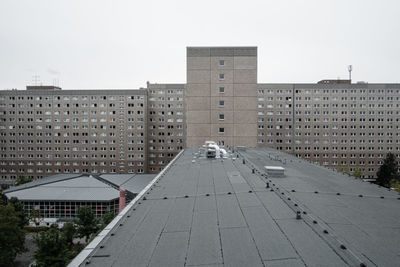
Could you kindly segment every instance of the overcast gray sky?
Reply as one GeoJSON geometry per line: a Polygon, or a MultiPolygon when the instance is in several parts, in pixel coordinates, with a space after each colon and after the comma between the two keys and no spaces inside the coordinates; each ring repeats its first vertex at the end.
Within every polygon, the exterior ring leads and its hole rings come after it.
{"type": "Polygon", "coordinates": [[[61,87],[70,89],[81,88],[134,88],[145,87],[146,81],[162,83],[186,83],[186,46],[258,46],[258,83],[311,82],[329,78],[348,78],[347,65],[353,64],[353,81],[400,83],[400,0],[266,0],[262,1],[206,0],[158,1],[152,0],[106,1],[70,0],[66,1],[48,0],[0,0],[0,89],[16,88],[21,89],[32,82],[32,77],[39,74],[42,84],[52,84],[56,79],[61,87]]]}

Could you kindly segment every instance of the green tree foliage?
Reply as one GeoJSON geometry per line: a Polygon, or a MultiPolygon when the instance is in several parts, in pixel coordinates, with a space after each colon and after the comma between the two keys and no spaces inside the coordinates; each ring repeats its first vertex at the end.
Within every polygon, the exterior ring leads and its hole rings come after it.
{"type": "Polygon", "coordinates": [[[107,225],[114,219],[115,215],[113,212],[108,211],[103,215],[102,220],[102,224],[104,228],[107,225]]]}
{"type": "Polygon", "coordinates": [[[0,205],[0,265],[3,266],[3,265],[8,266],[12,265],[17,254],[27,251],[24,246],[25,240],[25,232],[21,226],[21,218],[15,210],[13,205],[9,204],[7,205],[0,205]]]}
{"type": "Polygon", "coordinates": [[[31,182],[34,180],[31,178],[29,178],[23,175],[19,175],[17,178],[16,183],[15,181],[15,186],[21,185],[27,183],[31,182]]]}
{"type": "Polygon", "coordinates": [[[28,224],[29,220],[24,208],[23,204],[15,197],[12,197],[8,202],[9,204],[13,206],[15,211],[17,215],[20,219],[20,224],[18,225],[22,228],[26,225],[28,224]]]}
{"type": "Polygon", "coordinates": [[[35,209],[32,209],[30,214],[29,219],[30,221],[35,223],[38,226],[39,225],[42,218],[40,214],[40,211],[35,209]]]}
{"type": "Polygon", "coordinates": [[[350,171],[348,167],[340,167],[339,169],[338,167],[338,171],[344,174],[350,175],[350,171]]]}
{"type": "Polygon", "coordinates": [[[400,181],[398,180],[392,179],[390,183],[390,186],[392,189],[393,187],[396,192],[400,193],[400,181]]]}
{"type": "Polygon", "coordinates": [[[353,176],[357,178],[361,178],[363,171],[363,169],[361,168],[356,168],[352,175],[353,176]]]}
{"type": "Polygon", "coordinates": [[[0,191],[0,205],[5,205],[7,203],[7,199],[4,194],[4,193],[0,191]]]}
{"type": "Polygon", "coordinates": [[[75,236],[76,232],[76,230],[74,224],[70,222],[66,223],[65,223],[62,229],[62,233],[64,237],[66,244],[69,248],[73,246],[73,240],[75,236]]]}
{"type": "Polygon", "coordinates": [[[37,235],[34,240],[37,246],[37,249],[34,254],[34,257],[36,261],[36,266],[43,267],[51,266],[56,267],[66,266],[69,258],[69,252],[67,248],[66,242],[61,232],[55,227],[51,227],[46,231],[44,231],[37,235]]]}
{"type": "Polygon", "coordinates": [[[380,167],[377,173],[377,178],[376,182],[377,184],[385,187],[389,187],[392,180],[399,181],[399,175],[397,169],[397,163],[394,154],[390,153],[388,153],[384,162],[380,167]]]}
{"type": "Polygon", "coordinates": [[[78,226],[77,231],[79,237],[85,237],[85,241],[87,241],[93,233],[96,233],[99,228],[98,227],[98,221],[91,207],[89,206],[83,206],[78,209],[78,211],[77,218],[75,222],[78,226]]]}

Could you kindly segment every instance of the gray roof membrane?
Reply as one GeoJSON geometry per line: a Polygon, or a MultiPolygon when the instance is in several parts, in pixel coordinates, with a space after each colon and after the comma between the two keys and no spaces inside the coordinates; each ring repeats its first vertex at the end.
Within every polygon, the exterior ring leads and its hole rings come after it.
{"type": "Polygon", "coordinates": [[[59,201],[63,200],[74,201],[101,201],[99,200],[109,201],[116,198],[119,198],[119,190],[112,187],[90,176],[91,177],[78,177],[51,183],[44,184],[6,193],[7,198],[16,197],[23,201],[29,200],[33,201],[48,200],[59,201]]]}
{"type": "Polygon", "coordinates": [[[400,201],[397,193],[304,161],[283,153],[267,148],[248,148],[242,150],[227,159],[208,159],[198,155],[198,149],[186,149],[172,165],[134,204],[80,265],[101,266],[365,266],[400,266],[400,201]],[[265,177],[264,169],[266,165],[285,167],[285,177],[275,178],[265,177]]]}
{"type": "Polygon", "coordinates": [[[79,177],[82,175],[80,174],[57,174],[59,175],[54,175],[35,180],[31,182],[27,183],[17,186],[12,187],[3,191],[6,193],[20,190],[33,187],[56,182],[76,178],[74,177],[79,177]]]}
{"type": "Polygon", "coordinates": [[[66,175],[57,175],[51,176],[5,190],[4,192],[8,198],[15,197],[21,200],[33,200],[35,201],[44,200],[63,201],[61,200],[76,201],[109,201],[113,199],[119,198],[119,188],[121,187],[134,194],[138,194],[156,176],[152,174],[135,175],[137,174],[116,174],[102,175],[72,174],[66,175]]]}

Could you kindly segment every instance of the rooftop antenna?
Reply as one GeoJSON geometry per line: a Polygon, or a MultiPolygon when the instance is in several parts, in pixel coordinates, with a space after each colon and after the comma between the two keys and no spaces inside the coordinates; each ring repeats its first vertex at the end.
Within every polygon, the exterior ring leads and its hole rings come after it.
{"type": "Polygon", "coordinates": [[[352,65],[348,65],[349,79],[351,84],[351,75],[352,69],[352,65]]]}
{"type": "Polygon", "coordinates": [[[38,85],[39,85],[40,80],[40,76],[38,75],[34,75],[32,78],[33,85],[37,86],[38,85]]]}

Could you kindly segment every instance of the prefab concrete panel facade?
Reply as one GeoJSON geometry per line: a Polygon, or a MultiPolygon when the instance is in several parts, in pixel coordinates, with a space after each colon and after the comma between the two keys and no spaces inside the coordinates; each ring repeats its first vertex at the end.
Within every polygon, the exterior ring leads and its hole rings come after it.
{"type": "Polygon", "coordinates": [[[256,94],[257,78],[257,47],[187,47],[187,73],[186,98],[188,119],[187,124],[187,147],[201,146],[207,140],[214,140],[226,146],[256,146],[257,138],[256,108],[257,104],[256,94]]]}

